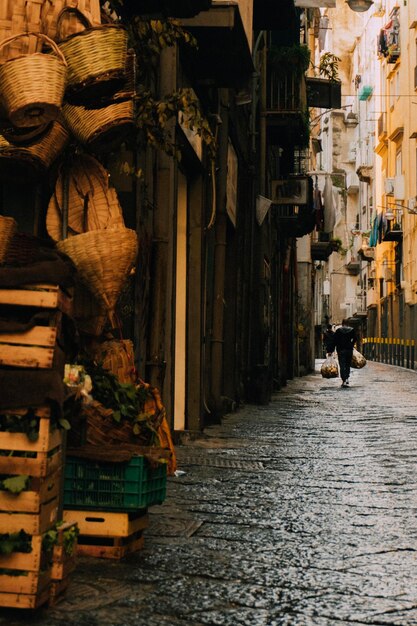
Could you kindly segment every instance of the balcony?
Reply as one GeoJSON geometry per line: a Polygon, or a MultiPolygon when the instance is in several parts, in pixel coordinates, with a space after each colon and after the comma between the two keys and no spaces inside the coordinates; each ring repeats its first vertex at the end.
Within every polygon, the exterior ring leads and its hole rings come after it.
{"type": "Polygon", "coordinates": [[[266,119],[269,141],[274,144],[287,140],[301,147],[307,146],[309,138],[309,129],[307,111],[307,105],[306,84],[304,75],[298,76],[292,73],[283,73],[272,69],[269,73],[266,108],[266,119]]]}
{"type": "Polygon", "coordinates": [[[398,6],[393,8],[390,14],[390,20],[381,30],[378,37],[378,55],[381,59],[385,58],[387,62],[393,64],[399,59],[401,50],[400,45],[400,9],[398,6]]]}
{"type": "Polygon", "coordinates": [[[373,166],[364,164],[358,167],[356,171],[358,177],[361,182],[370,183],[372,179],[373,173],[373,166]]]}
{"type": "Polygon", "coordinates": [[[366,303],[368,308],[377,306],[378,299],[377,292],[375,288],[371,288],[367,290],[366,299],[366,303]]]}
{"type": "Polygon", "coordinates": [[[354,172],[348,172],[346,176],[346,189],[348,194],[354,194],[358,193],[359,189],[359,180],[358,175],[354,172]]]}
{"type": "Polygon", "coordinates": [[[313,261],[327,261],[330,255],[334,252],[334,248],[331,242],[311,241],[311,257],[313,261]]]}
{"type": "MultiPolygon", "coordinates": [[[[386,242],[401,242],[403,238],[403,232],[402,227],[398,224],[393,224],[393,227],[389,226],[383,237],[383,241],[386,242]]],[[[390,222],[387,223],[390,224],[390,222]]]]}
{"type": "Polygon", "coordinates": [[[337,108],[337,109],[341,107],[341,81],[332,81],[327,79],[307,77],[306,79],[307,91],[307,99],[309,107],[329,109],[337,108]]]}
{"type": "Polygon", "coordinates": [[[350,250],[347,251],[345,263],[346,268],[350,274],[354,275],[358,275],[360,271],[360,267],[361,263],[359,256],[350,250]]]}
{"type": "Polygon", "coordinates": [[[313,203],[313,181],[311,177],[294,175],[291,177],[272,181],[271,197],[272,203],[270,209],[275,218],[284,237],[301,237],[313,231],[315,226],[315,217],[313,203]]]}

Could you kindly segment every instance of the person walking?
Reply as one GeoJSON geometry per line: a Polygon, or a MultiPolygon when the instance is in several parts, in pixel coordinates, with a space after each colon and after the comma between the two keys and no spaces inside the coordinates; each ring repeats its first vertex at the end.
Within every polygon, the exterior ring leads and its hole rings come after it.
{"type": "Polygon", "coordinates": [[[340,374],[342,381],[342,387],[347,387],[349,384],[350,370],[354,346],[357,340],[355,331],[352,327],[348,325],[347,320],[343,320],[341,326],[334,332],[334,346],[337,352],[340,370],[340,374]]]}

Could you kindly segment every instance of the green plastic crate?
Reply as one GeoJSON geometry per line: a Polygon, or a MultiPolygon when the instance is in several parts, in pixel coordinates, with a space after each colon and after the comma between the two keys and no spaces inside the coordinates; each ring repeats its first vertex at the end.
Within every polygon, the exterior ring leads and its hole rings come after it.
{"type": "Polygon", "coordinates": [[[144,508],[162,503],[166,496],[167,468],[165,464],[158,464],[157,468],[152,468],[144,456],[135,456],[127,463],[96,462],[75,457],[67,457],[65,467],[64,494],[64,507],[69,508],[86,510],[125,511],[144,508]]]}

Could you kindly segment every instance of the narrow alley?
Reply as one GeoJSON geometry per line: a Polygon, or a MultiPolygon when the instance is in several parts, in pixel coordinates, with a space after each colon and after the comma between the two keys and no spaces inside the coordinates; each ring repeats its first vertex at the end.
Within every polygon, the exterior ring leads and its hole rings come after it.
{"type": "MultiPolygon", "coordinates": [[[[119,562],[81,559],[63,602],[31,617],[31,623],[47,626],[182,626],[331,626],[348,624],[412,626],[417,623],[417,524],[416,475],[417,463],[416,372],[375,363],[353,373],[351,388],[341,389],[339,379],[322,380],[317,360],[315,374],[290,382],[268,406],[246,407],[226,417],[222,425],[208,428],[199,439],[177,448],[182,476],[170,479],[166,503],[152,509],[144,550],[119,562]]],[[[28,613],[2,610],[0,624],[11,626],[27,623],[28,613]]]]}

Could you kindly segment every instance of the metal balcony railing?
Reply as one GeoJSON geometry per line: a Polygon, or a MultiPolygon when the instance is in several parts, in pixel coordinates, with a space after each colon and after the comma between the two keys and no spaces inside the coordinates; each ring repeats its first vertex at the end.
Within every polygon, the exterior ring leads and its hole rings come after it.
{"type": "Polygon", "coordinates": [[[292,73],[284,74],[275,70],[270,70],[269,77],[267,95],[267,109],[269,112],[286,113],[298,113],[306,111],[307,105],[307,100],[305,80],[304,76],[300,77],[295,77],[292,73]]]}

